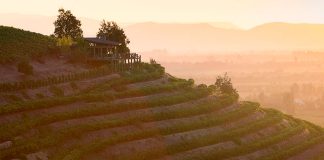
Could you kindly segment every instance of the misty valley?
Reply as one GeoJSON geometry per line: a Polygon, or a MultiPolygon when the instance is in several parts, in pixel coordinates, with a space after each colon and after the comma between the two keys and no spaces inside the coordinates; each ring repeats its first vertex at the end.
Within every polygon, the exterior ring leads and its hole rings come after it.
{"type": "Polygon", "coordinates": [[[233,80],[233,83],[239,92],[241,100],[257,101],[266,107],[278,109],[288,114],[302,118],[324,126],[324,56],[322,52],[305,51],[285,52],[272,51],[262,52],[250,52],[196,53],[185,54],[179,53],[169,53],[166,51],[154,51],[142,53],[148,57],[153,57],[166,67],[167,72],[180,77],[192,78],[198,83],[214,84],[216,76],[227,72],[233,80]]]}

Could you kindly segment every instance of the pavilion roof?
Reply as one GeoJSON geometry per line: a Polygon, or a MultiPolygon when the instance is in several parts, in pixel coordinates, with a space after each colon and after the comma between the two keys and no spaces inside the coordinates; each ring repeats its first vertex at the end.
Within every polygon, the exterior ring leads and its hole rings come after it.
{"type": "Polygon", "coordinates": [[[91,43],[106,45],[113,46],[119,46],[120,44],[120,43],[104,39],[102,39],[95,37],[88,37],[84,38],[85,40],[91,43]]]}

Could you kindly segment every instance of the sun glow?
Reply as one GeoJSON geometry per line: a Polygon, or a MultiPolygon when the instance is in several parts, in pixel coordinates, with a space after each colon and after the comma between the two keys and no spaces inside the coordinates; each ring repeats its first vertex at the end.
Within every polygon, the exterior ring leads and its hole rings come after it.
{"type": "Polygon", "coordinates": [[[324,14],[321,7],[324,5],[324,1],[316,0],[235,0],[203,0],[199,1],[191,0],[165,0],[161,1],[141,0],[134,1],[130,0],[122,0],[118,1],[106,0],[95,0],[91,1],[83,0],[55,0],[45,1],[41,0],[19,1],[20,0],[5,1],[1,0],[0,13],[39,14],[50,16],[55,16],[58,8],[63,7],[72,10],[77,16],[90,18],[100,20],[104,18],[122,22],[141,22],[145,21],[166,22],[183,22],[187,23],[206,22],[217,22],[222,21],[231,22],[244,28],[249,28],[262,23],[277,21],[295,22],[324,23],[324,14]]]}

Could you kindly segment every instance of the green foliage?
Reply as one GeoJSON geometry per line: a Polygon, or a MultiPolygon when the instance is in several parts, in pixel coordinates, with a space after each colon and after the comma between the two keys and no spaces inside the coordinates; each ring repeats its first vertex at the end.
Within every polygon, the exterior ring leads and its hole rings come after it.
{"type": "Polygon", "coordinates": [[[156,60],[151,58],[150,60],[150,64],[157,64],[156,60]]]}
{"type": "Polygon", "coordinates": [[[32,75],[33,73],[33,66],[29,64],[28,60],[23,60],[19,62],[17,66],[18,73],[19,72],[24,73],[26,75],[32,75]]]}
{"type": "MultiPolygon", "coordinates": [[[[212,112],[206,115],[202,115],[202,119],[197,121],[175,122],[169,125],[165,126],[159,126],[152,128],[133,132],[124,134],[120,134],[113,137],[106,138],[99,141],[95,141],[91,144],[86,146],[80,146],[80,148],[76,149],[71,152],[67,156],[73,159],[79,159],[85,154],[89,152],[99,150],[103,147],[114,144],[124,142],[145,138],[152,137],[156,135],[167,135],[172,134],[179,133],[196,129],[206,128],[214,126],[227,122],[233,121],[240,118],[244,115],[248,114],[255,109],[255,106],[243,107],[237,113],[236,111],[227,113],[223,115],[215,116],[218,114],[213,112],[214,111],[222,108],[229,104],[225,100],[220,103],[213,104],[212,102],[194,107],[195,111],[188,108],[189,112],[194,115],[202,111],[203,113],[212,112]]],[[[132,157],[131,159],[153,159],[166,153],[160,154],[161,152],[153,148],[143,152],[126,156],[120,159],[128,159],[132,157]]],[[[183,137],[182,141],[177,143],[173,143],[173,145],[168,145],[166,149],[170,152],[176,152],[188,147],[188,146],[193,147],[193,145],[189,142],[183,142],[189,140],[185,137],[183,137]]],[[[181,118],[182,112],[187,112],[187,110],[181,109],[176,112],[172,111],[168,115],[168,110],[160,114],[157,117],[163,116],[163,119],[167,118],[169,119],[178,114],[181,118]]],[[[199,139],[194,138],[190,141],[200,144],[199,139]]],[[[209,136],[204,138],[204,140],[208,141],[209,136]]],[[[231,134],[228,135],[226,134],[227,137],[231,137],[231,134]]]]}
{"type": "MultiPolygon", "coordinates": [[[[99,86],[95,86],[95,88],[90,88],[90,90],[83,90],[80,94],[72,96],[63,97],[49,98],[50,99],[35,100],[27,101],[23,103],[12,104],[4,105],[0,106],[0,114],[14,112],[27,110],[39,108],[51,107],[57,105],[69,104],[70,103],[83,100],[88,101],[108,99],[113,95],[100,93],[101,94],[90,94],[91,90],[94,90],[98,88],[103,88],[100,84],[99,86]]],[[[141,73],[143,74],[134,73],[131,76],[123,77],[119,79],[112,79],[110,83],[111,84],[108,84],[109,87],[115,85],[115,86],[120,85],[124,85],[137,82],[156,79],[161,77],[163,73],[157,72],[152,72],[150,73],[141,73]]],[[[96,72],[84,72],[87,73],[94,73],[89,75],[94,75],[96,76],[99,72],[100,74],[98,75],[103,75],[107,74],[106,69],[107,68],[100,68],[102,69],[94,70],[96,72]]],[[[88,74],[76,74],[79,75],[86,75],[88,74]]],[[[78,79],[82,78],[81,76],[78,79]]]]}
{"type": "Polygon", "coordinates": [[[67,37],[65,37],[57,38],[57,42],[56,45],[60,47],[68,47],[72,46],[73,42],[73,39],[69,36],[67,37]]]}
{"type": "Polygon", "coordinates": [[[55,46],[55,42],[53,38],[44,35],[15,28],[12,27],[0,26],[0,63],[6,63],[13,62],[19,58],[24,57],[30,57],[35,58],[43,56],[48,53],[49,53],[49,47],[55,46]]]}
{"type": "Polygon", "coordinates": [[[58,38],[57,42],[57,46],[60,50],[61,53],[64,53],[65,57],[67,57],[69,62],[72,63],[86,63],[88,59],[88,55],[89,45],[83,38],[78,38],[73,40],[71,37],[61,37],[63,38],[58,38]]]}
{"type": "Polygon", "coordinates": [[[147,73],[152,72],[156,72],[163,73],[164,75],[165,71],[165,68],[159,64],[153,64],[145,63],[141,63],[140,66],[140,72],[149,72],[147,73]]]}
{"type": "MultiPolygon", "coordinates": [[[[34,88],[62,83],[67,82],[86,79],[91,78],[93,78],[113,73],[112,68],[108,66],[102,66],[104,67],[99,67],[94,69],[78,73],[64,75],[56,76],[52,76],[47,78],[35,80],[27,80],[18,82],[8,83],[0,83],[0,91],[10,91],[22,89],[34,88]]],[[[149,80],[149,78],[160,77],[165,73],[164,69],[160,64],[152,65],[146,63],[142,63],[140,69],[136,70],[133,71],[134,75],[131,76],[127,79],[131,80],[135,80],[136,82],[136,78],[140,78],[142,77],[144,72],[149,80]],[[140,74],[142,75],[140,76],[136,76],[136,74],[140,74]]],[[[116,84],[120,84],[125,82],[127,78],[124,81],[116,82],[116,84]]]]}
{"type": "Polygon", "coordinates": [[[284,140],[303,131],[304,128],[301,126],[297,126],[299,127],[287,128],[285,129],[278,134],[263,138],[262,140],[256,141],[246,145],[243,145],[239,147],[233,149],[225,150],[218,152],[212,152],[205,156],[204,155],[204,159],[209,160],[215,159],[215,157],[219,158],[220,159],[224,159],[230,157],[236,156],[242,154],[246,154],[251,152],[257,150],[267,147],[284,140]]]}
{"type": "Polygon", "coordinates": [[[37,93],[35,94],[38,99],[42,99],[46,97],[41,93],[37,93]]]}
{"type": "Polygon", "coordinates": [[[126,91],[127,90],[127,86],[123,85],[113,85],[112,87],[115,91],[119,92],[126,91]]]}
{"type": "Polygon", "coordinates": [[[63,89],[60,88],[56,86],[50,86],[49,91],[55,96],[64,96],[64,92],[63,89]]]}
{"type": "Polygon", "coordinates": [[[216,91],[217,87],[214,85],[209,85],[208,88],[214,92],[216,91]]]}
{"type": "Polygon", "coordinates": [[[112,41],[120,43],[120,44],[117,48],[116,52],[119,53],[129,53],[130,51],[127,45],[130,43],[130,42],[125,33],[124,34],[124,30],[118,26],[116,22],[111,21],[107,21],[103,20],[101,23],[97,36],[99,38],[107,39],[112,41]]]}
{"type": "Polygon", "coordinates": [[[74,46],[76,47],[72,47],[71,52],[68,56],[69,60],[69,62],[74,63],[86,63],[88,58],[88,54],[86,49],[78,47],[79,46],[74,46]]]}
{"type": "Polygon", "coordinates": [[[188,78],[188,82],[192,85],[190,86],[193,86],[195,82],[194,81],[191,77],[189,80],[188,78]]]}
{"type": "Polygon", "coordinates": [[[208,88],[206,84],[200,84],[196,87],[201,88],[208,88]]]}
{"type": "MultiPolygon", "coordinates": [[[[160,106],[176,104],[204,97],[209,94],[208,90],[191,90],[193,91],[178,94],[171,97],[155,98],[151,99],[148,101],[140,101],[110,105],[98,106],[98,108],[94,106],[84,110],[79,110],[73,111],[72,117],[76,116],[80,117],[84,116],[91,115],[98,113],[103,114],[120,112],[139,109],[142,108],[158,107],[160,106]]],[[[79,133],[86,130],[91,130],[102,127],[103,125],[116,126],[124,125],[128,123],[134,123],[134,117],[132,116],[130,117],[124,117],[129,120],[115,120],[111,121],[111,119],[106,121],[100,122],[101,124],[97,126],[92,124],[88,125],[81,126],[77,126],[74,128],[61,130],[60,133],[56,132],[49,135],[49,137],[43,137],[46,139],[40,139],[38,138],[26,141],[21,141],[25,145],[21,148],[11,148],[11,151],[7,151],[10,153],[17,149],[18,150],[30,151],[38,148],[44,145],[56,145],[58,140],[62,141],[64,137],[74,135],[74,133],[79,133]],[[34,147],[33,144],[38,144],[34,147]],[[41,142],[44,144],[39,144],[41,142]]],[[[43,117],[36,117],[36,119],[29,121],[25,121],[26,125],[18,125],[12,124],[13,128],[8,126],[7,132],[0,134],[2,139],[4,139],[4,136],[11,136],[15,133],[18,133],[25,129],[33,126],[45,123],[49,123],[57,120],[66,118],[71,117],[71,113],[57,113],[61,115],[51,115],[43,117]]],[[[153,118],[151,114],[149,114],[144,117],[141,115],[133,115],[140,119],[145,118],[151,120],[155,120],[155,115],[153,118]]],[[[182,112],[178,111],[172,116],[177,116],[182,112]]],[[[159,115],[163,117],[165,117],[165,114],[159,115]]],[[[5,126],[1,126],[3,130],[5,126]]],[[[197,107],[192,109],[198,109],[197,107]]],[[[189,112],[183,112],[187,114],[189,112]]],[[[204,110],[203,106],[201,109],[204,110]]],[[[103,96],[106,98],[108,96],[103,96]]]]}
{"type": "Polygon", "coordinates": [[[7,101],[12,102],[17,102],[22,101],[22,98],[17,96],[18,95],[10,94],[6,94],[2,95],[7,101]]]}
{"type": "Polygon", "coordinates": [[[31,98],[25,90],[23,90],[19,93],[24,97],[22,98],[29,99],[31,98]]]}
{"type": "Polygon", "coordinates": [[[67,82],[92,78],[93,78],[105,75],[111,74],[112,72],[111,68],[104,66],[105,67],[101,67],[86,71],[72,74],[61,75],[57,76],[53,76],[42,79],[34,80],[27,80],[18,82],[6,83],[0,83],[0,91],[10,91],[22,89],[34,88],[51,85],[67,82]]]}
{"type": "Polygon", "coordinates": [[[231,80],[232,79],[228,77],[227,73],[226,73],[222,76],[217,76],[215,84],[216,90],[218,90],[220,93],[225,94],[233,95],[237,96],[238,99],[239,95],[237,91],[233,86],[231,80]]]}
{"type": "Polygon", "coordinates": [[[168,92],[176,90],[186,89],[190,89],[191,86],[190,86],[188,82],[184,81],[178,81],[180,82],[175,82],[168,84],[152,87],[143,87],[139,89],[128,90],[117,94],[116,95],[117,98],[124,98],[136,96],[143,96],[151,94],[161,93],[164,92],[168,92]]]}
{"type": "MultiPolygon", "coordinates": [[[[204,84],[194,85],[194,79],[181,79],[166,75],[163,67],[158,64],[141,63],[141,70],[135,70],[120,73],[120,77],[102,81],[85,89],[80,89],[77,94],[65,96],[63,90],[54,85],[63,82],[69,82],[72,89],[79,89],[74,81],[113,73],[108,69],[89,71],[74,74],[58,76],[52,79],[37,80],[26,83],[26,87],[48,86],[52,93],[58,96],[18,102],[0,106],[0,115],[21,114],[21,117],[0,125],[0,131],[7,131],[0,133],[0,141],[12,141],[14,146],[1,150],[0,159],[12,159],[17,158],[24,159],[26,153],[34,153],[45,148],[55,148],[48,158],[53,159],[83,159],[83,155],[92,154],[107,147],[138,140],[154,138],[163,142],[164,138],[180,135],[178,140],[165,144],[163,149],[156,147],[150,147],[143,150],[134,150],[126,154],[108,157],[110,159],[130,159],[134,160],[147,159],[159,159],[203,147],[226,142],[233,142],[237,145],[233,148],[225,148],[218,150],[208,149],[181,157],[183,159],[225,159],[255,152],[261,149],[266,149],[270,148],[274,150],[271,154],[261,158],[272,160],[279,159],[286,159],[314,145],[324,142],[322,128],[305,121],[281,113],[273,109],[261,109],[258,103],[237,101],[237,95],[232,92],[222,92],[222,94],[212,94],[216,91],[221,92],[221,85],[231,85],[230,78],[222,77],[218,84],[208,86],[204,84]],[[309,141],[300,142],[298,146],[290,146],[279,150],[273,146],[291,137],[304,131],[306,129],[310,130],[309,141]],[[75,102],[83,102],[78,109],[68,109],[63,112],[45,112],[37,116],[31,116],[28,111],[53,107],[74,103],[75,102]],[[129,84],[154,80],[168,77],[168,82],[136,88],[127,87],[129,84]],[[98,137],[84,143],[85,134],[93,133],[99,130],[112,133],[107,136],[98,137]],[[257,133],[257,138],[247,142],[242,140],[242,136],[246,136],[257,133]],[[269,136],[260,131],[273,126],[276,131],[269,136]],[[51,127],[55,122],[67,124],[62,127],[51,127]],[[123,132],[122,128],[135,127],[131,132],[123,132]],[[16,138],[23,133],[27,135],[33,134],[27,138],[16,138]],[[78,119],[78,123],[65,123],[73,119],[78,119]],[[155,96],[160,93],[168,94],[168,96],[155,96]],[[208,132],[213,128],[221,130],[214,132],[208,132]],[[289,126],[283,123],[283,119],[288,121],[289,126]],[[123,98],[134,98],[125,102],[123,98]],[[206,130],[201,132],[197,134],[196,130],[206,130]],[[149,123],[151,127],[142,127],[149,123]],[[82,121],[84,117],[90,121],[82,121]],[[114,116],[122,114],[128,116],[114,116]]],[[[18,83],[7,85],[12,88],[18,87],[18,83]]]]}
{"type": "Polygon", "coordinates": [[[83,32],[81,28],[81,22],[72,14],[70,10],[66,10],[66,11],[62,8],[58,10],[59,14],[56,21],[54,22],[55,28],[54,32],[54,36],[58,38],[70,37],[73,39],[81,38],[83,33],[83,32]]]}
{"type": "Polygon", "coordinates": [[[77,85],[73,80],[71,83],[70,81],[70,86],[73,90],[77,90],[79,87],[77,85]]]}
{"type": "MultiPolygon", "coordinates": [[[[26,129],[31,127],[35,127],[35,125],[44,125],[44,124],[69,118],[85,116],[89,116],[94,114],[98,115],[101,114],[105,114],[109,113],[116,112],[116,109],[108,104],[106,105],[88,105],[90,106],[79,110],[75,110],[65,113],[57,113],[45,115],[35,118],[31,118],[18,125],[21,122],[14,122],[8,123],[4,126],[0,127],[1,130],[6,130],[8,134],[7,136],[11,136],[21,132],[26,129]],[[110,107],[112,109],[106,109],[110,107]]],[[[181,88],[185,88],[186,82],[180,82],[178,83],[165,85],[157,87],[151,88],[144,88],[129,90],[125,92],[121,92],[114,95],[110,94],[102,94],[82,96],[80,98],[76,98],[80,101],[82,100],[93,101],[114,99],[114,97],[123,98],[127,98],[137,96],[147,95],[152,94],[174,90],[178,90],[181,88]]],[[[38,102],[40,103],[35,103],[31,105],[41,104],[46,105],[52,105],[53,103],[60,104],[57,102],[64,100],[68,100],[68,98],[62,98],[64,97],[60,98],[52,98],[51,97],[52,101],[44,100],[38,102]]],[[[0,133],[0,139],[4,139],[5,134],[0,133]]],[[[122,108],[125,105],[118,105],[122,108]]],[[[188,111],[181,111],[185,113],[188,111]]],[[[159,116],[166,116],[163,114],[159,116]]],[[[230,103],[229,101],[225,103],[230,103]]],[[[203,110],[203,108],[199,108],[203,110]]]]}

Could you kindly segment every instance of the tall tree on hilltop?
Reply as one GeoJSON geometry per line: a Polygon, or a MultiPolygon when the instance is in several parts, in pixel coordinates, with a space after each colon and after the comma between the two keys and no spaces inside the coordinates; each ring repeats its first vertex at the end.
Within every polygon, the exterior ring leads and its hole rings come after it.
{"type": "Polygon", "coordinates": [[[54,32],[54,36],[58,38],[69,37],[70,37],[73,39],[81,38],[83,36],[83,32],[81,28],[81,22],[72,14],[70,10],[66,10],[66,11],[62,8],[58,10],[59,14],[56,21],[54,22],[55,28],[54,32]]]}
{"type": "Polygon", "coordinates": [[[117,52],[122,53],[129,53],[130,51],[127,45],[130,43],[130,42],[126,35],[125,34],[123,29],[118,26],[116,22],[111,21],[107,21],[103,20],[100,25],[99,32],[98,30],[97,37],[100,38],[107,39],[112,41],[119,42],[121,45],[117,47],[117,52]]]}

